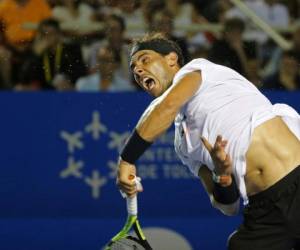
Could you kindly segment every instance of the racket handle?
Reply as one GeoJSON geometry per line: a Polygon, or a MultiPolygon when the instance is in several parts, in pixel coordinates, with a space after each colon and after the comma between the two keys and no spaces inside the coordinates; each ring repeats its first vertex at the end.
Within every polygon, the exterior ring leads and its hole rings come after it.
{"type": "Polygon", "coordinates": [[[136,216],[138,212],[137,203],[137,195],[133,196],[135,197],[128,197],[126,198],[127,204],[127,211],[129,215],[133,215],[136,216]]]}
{"type": "MultiPolygon", "coordinates": [[[[135,197],[128,197],[126,198],[127,204],[127,211],[129,215],[137,215],[138,211],[137,202],[137,195],[133,196],[135,197]]],[[[142,191],[141,179],[139,177],[133,176],[134,177],[130,177],[135,180],[137,190],[140,191],[142,191]]]]}

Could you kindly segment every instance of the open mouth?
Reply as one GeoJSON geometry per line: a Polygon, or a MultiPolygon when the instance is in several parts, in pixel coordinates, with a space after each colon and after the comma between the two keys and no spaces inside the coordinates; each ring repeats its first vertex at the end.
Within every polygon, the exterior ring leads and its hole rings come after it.
{"type": "Polygon", "coordinates": [[[145,89],[150,90],[155,86],[155,82],[153,78],[149,77],[144,77],[142,81],[143,85],[145,89]]]}

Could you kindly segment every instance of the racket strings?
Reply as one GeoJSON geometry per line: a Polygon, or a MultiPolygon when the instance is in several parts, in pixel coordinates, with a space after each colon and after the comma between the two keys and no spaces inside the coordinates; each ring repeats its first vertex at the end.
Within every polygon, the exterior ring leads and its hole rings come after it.
{"type": "Polygon", "coordinates": [[[112,243],[109,247],[110,250],[145,250],[145,249],[141,243],[138,241],[140,240],[132,236],[128,236],[125,238],[123,238],[116,241],[112,243]]]}

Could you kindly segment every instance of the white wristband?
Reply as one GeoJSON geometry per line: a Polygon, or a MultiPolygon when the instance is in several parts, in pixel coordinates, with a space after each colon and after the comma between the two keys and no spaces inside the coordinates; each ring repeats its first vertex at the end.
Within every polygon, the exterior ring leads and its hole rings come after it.
{"type": "Polygon", "coordinates": [[[221,177],[229,176],[231,176],[227,174],[217,175],[213,170],[212,173],[212,178],[213,182],[217,183],[221,183],[221,177]]]}
{"type": "Polygon", "coordinates": [[[212,172],[212,178],[213,182],[218,183],[220,183],[220,176],[218,175],[213,171],[212,172]]]}

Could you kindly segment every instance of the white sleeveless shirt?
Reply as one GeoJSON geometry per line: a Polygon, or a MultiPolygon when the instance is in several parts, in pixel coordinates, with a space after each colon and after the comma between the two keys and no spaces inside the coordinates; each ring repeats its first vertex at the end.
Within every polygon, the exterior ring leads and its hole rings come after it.
{"type": "Polygon", "coordinates": [[[244,200],[244,204],[248,204],[248,200],[244,177],[246,173],[246,162],[245,155],[249,146],[252,134],[255,127],[276,116],[281,116],[295,135],[300,139],[300,117],[298,113],[288,105],[282,104],[272,105],[270,101],[250,82],[238,73],[230,68],[216,64],[204,59],[195,59],[180,69],[176,74],[173,81],[175,83],[188,73],[195,71],[201,71],[202,81],[200,87],[194,95],[181,109],[175,120],[175,149],[182,162],[187,165],[194,175],[198,177],[198,172],[201,165],[205,165],[212,171],[214,167],[211,157],[200,140],[201,136],[205,137],[213,146],[218,135],[220,135],[225,139],[229,141],[225,151],[229,153],[233,163],[233,171],[241,196],[244,200]]]}

